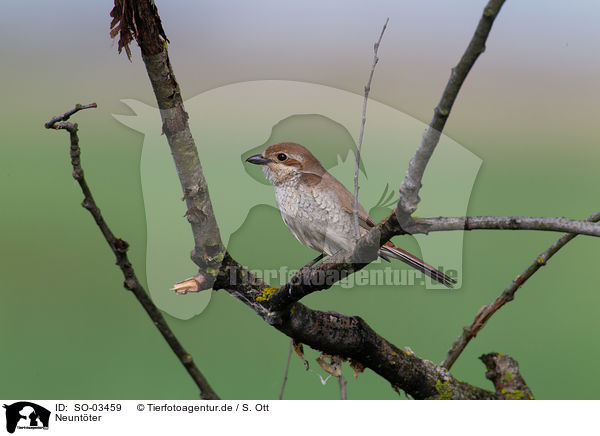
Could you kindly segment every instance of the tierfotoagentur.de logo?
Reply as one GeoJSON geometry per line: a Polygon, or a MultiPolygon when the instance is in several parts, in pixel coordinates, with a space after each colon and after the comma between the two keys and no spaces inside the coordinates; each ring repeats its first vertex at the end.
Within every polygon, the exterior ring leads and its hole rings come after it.
{"type": "Polygon", "coordinates": [[[45,408],[32,402],[22,401],[8,405],[4,405],[6,417],[6,430],[10,433],[14,433],[16,429],[48,429],[51,412],[45,408]]]}

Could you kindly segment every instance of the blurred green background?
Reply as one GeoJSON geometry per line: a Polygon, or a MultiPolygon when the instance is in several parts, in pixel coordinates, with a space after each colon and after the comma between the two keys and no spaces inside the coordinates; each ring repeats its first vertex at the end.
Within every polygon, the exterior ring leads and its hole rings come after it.
{"type": "MultiPolygon", "coordinates": [[[[79,103],[98,102],[99,109],[77,113],[86,176],[112,230],[131,244],[130,256],[140,277],[145,277],[145,221],[139,170],[143,136],[113,120],[111,113],[128,113],[120,99],[131,98],[153,105],[154,98],[136,47],[131,64],[108,37],[110,2],[49,2],[36,1],[6,5],[0,20],[0,75],[4,84],[1,107],[0,326],[3,355],[0,361],[0,397],[39,399],[172,399],[199,398],[196,388],[133,297],[121,287],[122,277],[110,252],[87,211],[80,207],[81,195],[71,176],[66,133],[45,130],[42,123],[79,103]]],[[[598,209],[599,134],[597,128],[600,60],[590,54],[598,52],[600,38],[593,30],[600,17],[600,5],[591,1],[571,3],[538,0],[506,3],[494,27],[485,52],[472,71],[456,103],[445,133],[484,160],[467,209],[470,215],[520,215],[586,217],[598,209]]],[[[361,94],[371,61],[372,44],[387,16],[391,21],[381,47],[371,97],[428,123],[452,67],[467,44],[486,1],[444,2],[439,1],[305,2],[298,4],[262,1],[156,2],[171,43],[169,53],[185,99],[230,82],[280,78],[318,83],[361,94]]],[[[518,360],[523,374],[538,399],[598,399],[597,362],[600,357],[598,284],[592,273],[598,266],[598,239],[582,236],[573,241],[519,291],[515,300],[497,313],[459,359],[451,372],[461,379],[491,389],[477,356],[490,351],[506,352],[518,360]]],[[[410,346],[419,356],[439,363],[448,347],[481,306],[490,303],[533,259],[559,236],[548,232],[477,232],[464,235],[463,287],[455,293],[385,287],[338,288],[306,297],[309,307],[361,316],[377,331],[398,346],[410,346]]],[[[186,321],[167,316],[169,323],[222,399],[274,399],[279,393],[289,341],[225,292],[215,292],[203,314],[186,321]]],[[[337,382],[320,383],[314,350],[307,351],[312,371],[306,372],[298,358],[292,359],[286,399],[331,399],[339,397],[337,382]]],[[[386,382],[368,370],[355,380],[345,367],[350,399],[399,399],[386,382]]],[[[279,252],[265,245],[240,257],[250,268],[265,268],[279,252]]],[[[281,223],[272,242],[311,256],[311,251],[297,245],[281,223]]],[[[241,251],[253,242],[240,236],[231,242],[241,251]]],[[[406,249],[419,251],[414,241],[397,239],[406,249]]],[[[398,166],[398,184],[408,163],[398,166]]],[[[252,214],[245,225],[259,225],[252,214]]]]}

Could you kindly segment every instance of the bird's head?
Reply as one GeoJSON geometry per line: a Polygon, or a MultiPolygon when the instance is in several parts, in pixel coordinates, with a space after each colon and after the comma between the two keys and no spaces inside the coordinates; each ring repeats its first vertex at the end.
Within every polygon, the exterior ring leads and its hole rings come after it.
{"type": "Polygon", "coordinates": [[[315,156],[305,147],[296,143],[287,142],[275,144],[270,146],[261,154],[254,155],[247,158],[247,162],[262,166],[264,174],[272,184],[276,186],[300,180],[302,174],[312,174],[321,175],[326,171],[315,156]]]}

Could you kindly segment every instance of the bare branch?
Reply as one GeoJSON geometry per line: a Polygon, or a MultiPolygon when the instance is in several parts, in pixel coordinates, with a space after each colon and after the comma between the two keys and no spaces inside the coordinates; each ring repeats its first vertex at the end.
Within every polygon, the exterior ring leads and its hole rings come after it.
{"type": "Polygon", "coordinates": [[[340,375],[338,378],[339,385],[340,389],[340,399],[343,400],[347,400],[347,391],[346,386],[347,384],[345,379],[343,375],[340,375]]]}
{"type": "MultiPolygon", "coordinates": [[[[54,125],[61,121],[67,121],[73,115],[79,111],[90,108],[97,108],[97,104],[95,103],[85,105],[77,104],[74,108],[68,111],[61,115],[56,116],[51,119],[43,126],[48,129],[52,128],[56,128],[54,125]]],[[[69,129],[66,125],[64,128],[68,130],[69,129]]]]}
{"type": "MultiPolygon", "coordinates": [[[[467,345],[479,332],[485,325],[488,320],[502,307],[507,303],[513,300],[515,294],[524,283],[543,266],[545,266],[548,260],[557,252],[569,242],[577,236],[577,234],[571,233],[566,233],[540,255],[529,265],[527,269],[517,276],[512,282],[490,305],[482,307],[477,313],[473,322],[470,326],[463,329],[463,332],[452,345],[448,351],[445,359],[440,365],[450,369],[467,345]]],[[[596,222],[600,221],[600,211],[587,218],[587,222],[596,222]]]]}
{"type": "Polygon", "coordinates": [[[129,244],[125,241],[114,236],[103,217],[100,210],[95,201],[84,177],[84,173],[80,161],[80,151],[78,133],[78,125],[66,121],[72,115],[82,109],[97,107],[95,103],[88,105],[76,105],[74,109],[62,115],[54,117],[46,124],[45,128],[64,129],[70,133],[70,153],[73,170],[72,176],[79,184],[84,196],[82,206],[90,212],[108,244],[116,257],[117,263],[124,276],[124,287],[133,293],[165,340],[185,368],[200,390],[200,394],[203,399],[220,399],[195,364],[192,357],[183,347],[170,328],[159,310],[154,304],[139,281],[129,260],[127,254],[129,244]]]}
{"type": "Polygon", "coordinates": [[[459,62],[452,70],[450,77],[440,101],[434,111],[434,115],[427,129],[423,135],[421,142],[409,164],[408,170],[399,190],[400,196],[396,209],[397,218],[401,226],[409,224],[411,216],[416,209],[420,199],[418,195],[425,169],[436,147],[457,96],[464,81],[478,57],[485,49],[485,44],[493,23],[505,0],[490,0],[484,10],[474,34],[467,48],[459,62]]]}
{"type": "Polygon", "coordinates": [[[413,234],[437,231],[470,230],[529,230],[563,232],[592,236],[600,236],[600,225],[593,223],[588,220],[581,221],[564,218],[546,217],[495,216],[476,216],[472,217],[449,217],[427,218],[417,218],[413,219],[412,224],[408,226],[407,232],[413,234]]]}
{"type": "Polygon", "coordinates": [[[366,85],[364,88],[364,99],[363,103],[361,125],[358,142],[357,149],[355,169],[354,180],[354,191],[353,214],[356,239],[360,238],[360,229],[358,217],[358,197],[359,185],[358,180],[359,174],[360,158],[363,139],[366,121],[366,114],[368,97],[375,68],[379,60],[378,55],[378,49],[390,18],[387,18],[382,29],[379,37],[377,41],[374,45],[374,54],[373,61],[368,80],[366,85]]]}
{"type": "Polygon", "coordinates": [[[111,13],[113,17],[111,36],[120,35],[119,50],[125,46],[129,56],[128,44],[133,36],[141,48],[144,63],[153,88],[163,123],[162,129],[168,141],[180,181],[187,207],[186,215],[191,227],[195,243],[191,258],[199,268],[199,272],[195,279],[201,289],[210,289],[225,252],[209,195],[208,188],[195,144],[188,123],[188,115],[184,107],[180,89],[171,66],[166,48],[167,40],[154,2],[150,0],[115,0],[115,7],[111,13]]]}
{"type": "Polygon", "coordinates": [[[285,368],[283,381],[282,384],[280,391],[279,398],[277,399],[282,400],[283,396],[288,377],[288,373],[293,349],[293,339],[291,339],[285,368]]]}

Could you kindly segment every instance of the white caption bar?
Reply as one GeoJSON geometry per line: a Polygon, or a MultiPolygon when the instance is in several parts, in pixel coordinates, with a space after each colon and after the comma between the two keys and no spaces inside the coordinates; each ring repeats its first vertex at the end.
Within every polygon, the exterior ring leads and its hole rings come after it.
{"type": "Polygon", "coordinates": [[[143,432],[145,436],[190,432],[201,435],[205,432],[243,431],[245,435],[269,435],[322,434],[326,431],[351,434],[367,434],[376,431],[425,434],[443,431],[444,435],[505,435],[508,429],[516,430],[520,433],[567,432],[571,434],[595,428],[595,413],[598,401],[548,401],[544,402],[528,401],[485,402],[407,401],[204,401],[197,400],[177,401],[148,400],[132,401],[61,401],[39,400],[1,400],[4,410],[1,424],[10,433],[21,436],[40,435],[36,430],[44,430],[42,435],[105,435],[111,431],[121,435],[125,431],[143,432]]]}

